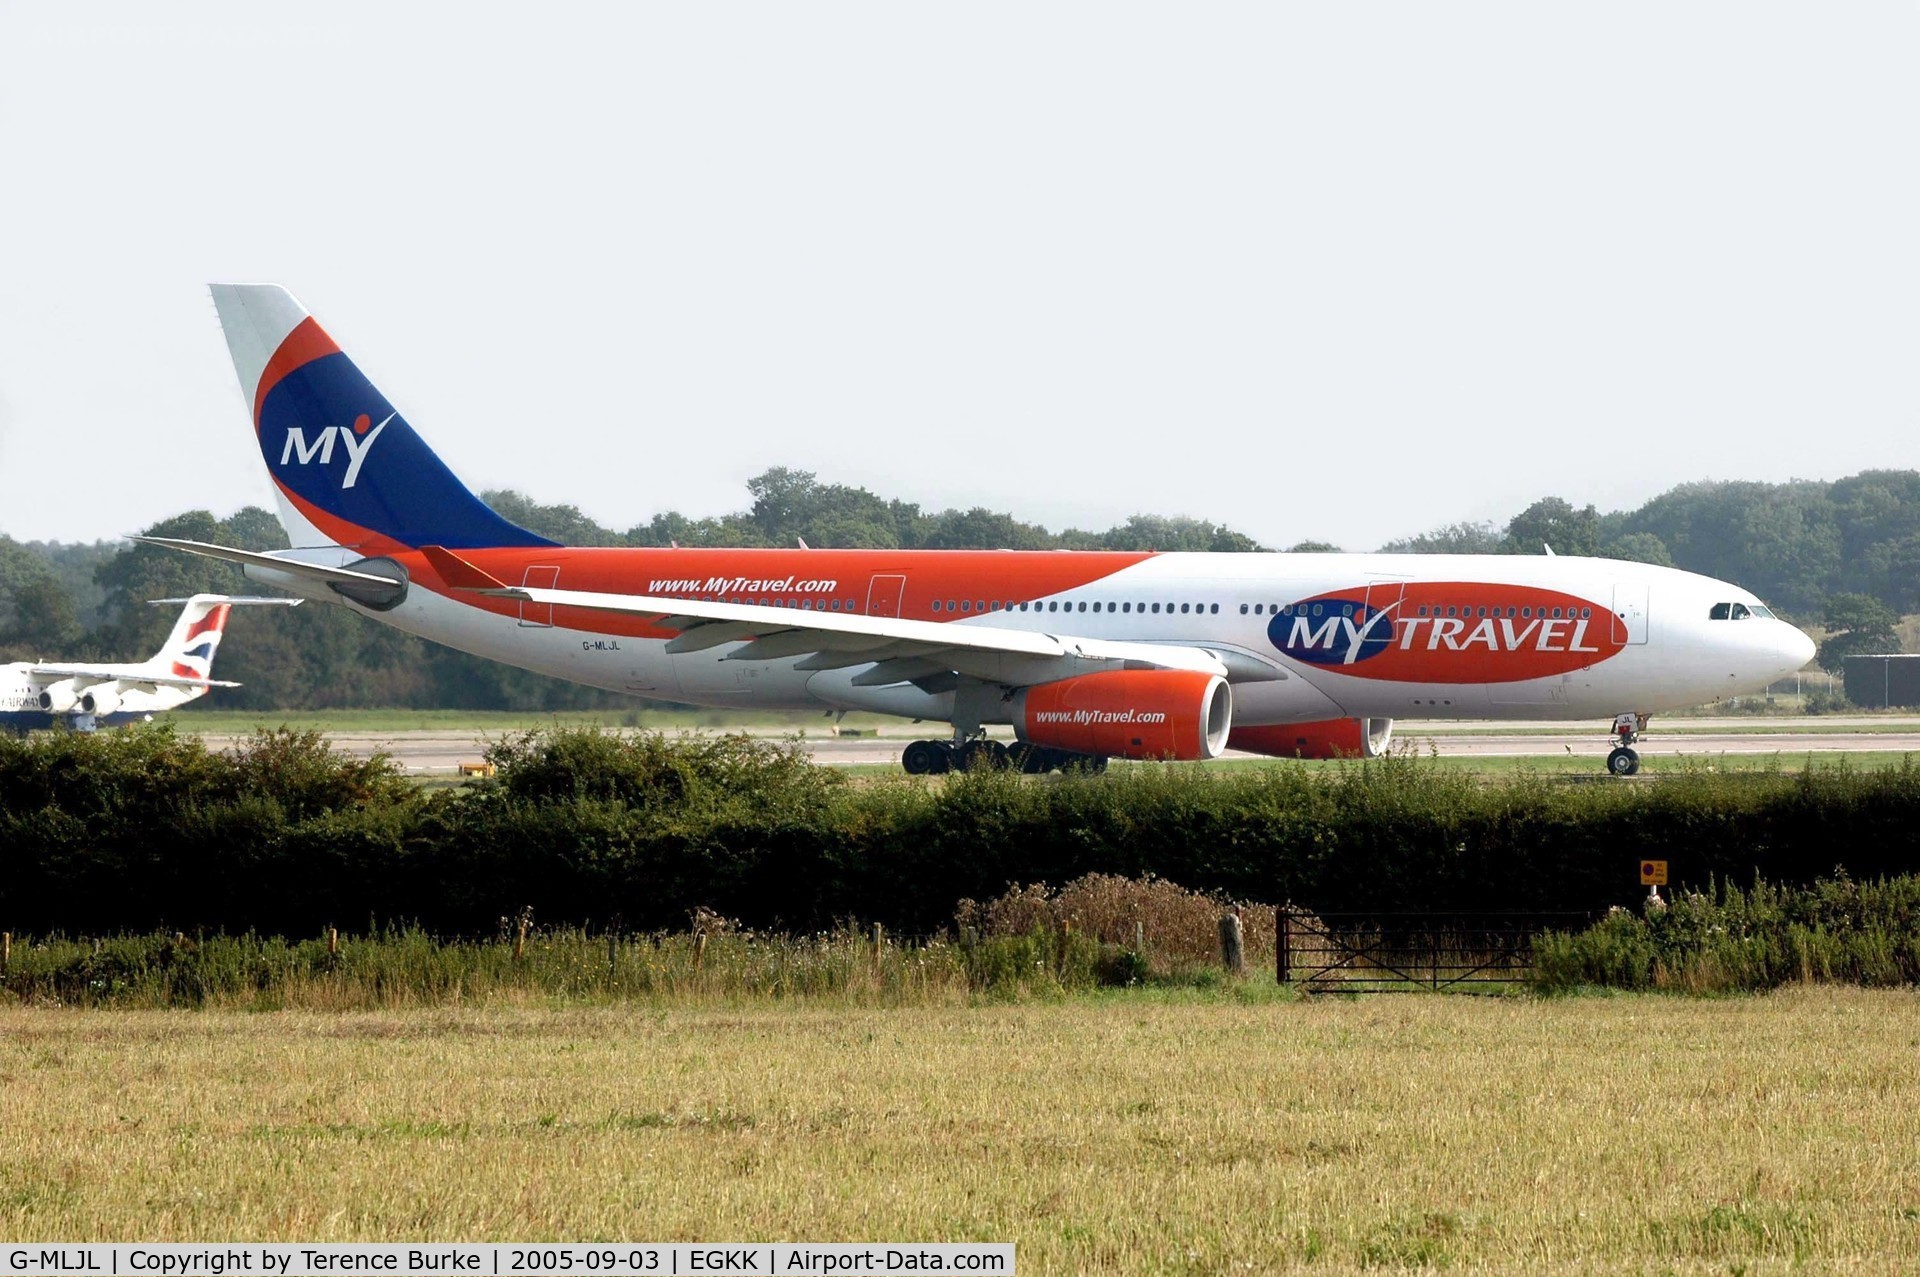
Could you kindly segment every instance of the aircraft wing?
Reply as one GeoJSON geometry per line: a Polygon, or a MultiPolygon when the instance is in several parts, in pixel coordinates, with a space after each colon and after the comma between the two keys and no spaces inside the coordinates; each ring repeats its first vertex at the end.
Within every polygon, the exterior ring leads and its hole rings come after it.
{"type": "Polygon", "coordinates": [[[908,649],[924,654],[978,651],[1041,658],[1077,657],[1123,661],[1136,668],[1193,670],[1224,675],[1225,669],[1215,653],[1196,647],[1094,639],[981,625],[966,625],[653,596],[594,593],[524,587],[504,587],[481,592],[530,602],[657,617],[664,628],[680,630],[680,637],[668,642],[669,652],[691,652],[731,642],[749,641],[749,646],[728,659],[768,659],[830,650],[863,653],[908,649]]]}
{"type": "MultiPolygon", "coordinates": [[[[947,623],[680,598],[507,586],[443,548],[423,547],[422,552],[448,585],[496,597],[654,618],[659,627],[680,632],[666,644],[669,653],[691,653],[731,643],[744,644],[726,660],[766,660],[799,657],[798,669],[823,670],[870,664],[876,667],[855,677],[856,685],[877,686],[957,672],[989,680],[1022,684],[1047,681],[1101,668],[1187,670],[1229,677],[1235,663],[1219,652],[1196,646],[1097,639],[978,624],[947,623]]],[[[1285,678],[1279,670],[1248,677],[1285,678]]]]}
{"type": "Polygon", "coordinates": [[[69,679],[88,684],[117,681],[136,684],[201,688],[242,686],[236,682],[146,673],[121,667],[105,666],[71,666],[37,665],[29,668],[28,673],[30,677],[69,679]]]}

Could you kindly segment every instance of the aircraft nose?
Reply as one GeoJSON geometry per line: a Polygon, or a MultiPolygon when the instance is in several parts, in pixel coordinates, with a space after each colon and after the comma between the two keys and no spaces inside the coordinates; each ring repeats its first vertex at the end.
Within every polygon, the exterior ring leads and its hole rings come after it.
{"type": "Polygon", "coordinates": [[[1813,659],[1816,653],[1816,646],[1811,638],[1794,626],[1781,622],[1782,633],[1780,643],[1783,664],[1788,672],[1797,672],[1813,659]]]}

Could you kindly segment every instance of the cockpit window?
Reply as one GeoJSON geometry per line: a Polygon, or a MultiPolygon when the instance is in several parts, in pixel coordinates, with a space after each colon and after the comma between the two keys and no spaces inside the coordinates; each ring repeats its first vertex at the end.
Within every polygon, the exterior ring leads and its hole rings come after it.
{"type": "Polygon", "coordinates": [[[1764,619],[1777,619],[1770,609],[1764,606],[1756,604],[1751,607],[1752,614],[1756,617],[1764,619]]]}
{"type": "Polygon", "coordinates": [[[1742,619],[1747,619],[1752,615],[1746,605],[1737,602],[1732,605],[1731,619],[1737,620],[1742,619]]]}
{"type": "Polygon", "coordinates": [[[1738,620],[1756,618],[1774,619],[1772,613],[1767,609],[1757,604],[1751,606],[1738,602],[1722,602],[1712,605],[1709,615],[1709,620],[1738,620]]]}
{"type": "Polygon", "coordinates": [[[1723,602],[1714,604],[1710,610],[1709,620],[1728,620],[1732,604],[1723,602]]]}

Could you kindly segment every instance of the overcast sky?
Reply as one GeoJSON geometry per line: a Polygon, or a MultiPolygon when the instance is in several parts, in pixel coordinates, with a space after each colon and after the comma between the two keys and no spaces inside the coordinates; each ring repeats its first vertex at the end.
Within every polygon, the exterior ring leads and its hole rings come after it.
{"type": "Polygon", "coordinates": [[[1503,519],[1544,493],[1620,509],[1689,479],[1824,477],[1920,462],[1920,4],[1901,3],[1081,4],[272,5],[0,2],[0,531],[22,539],[110,537],[186,509],[269,504],[269,490],[204,283],[271,279],[292,289],[472,488],[510,486],[622,528],[670,507],[698,517],[745,507],[744,480],[782,464],[934,508],[985,505],[1050,525],[1103,528],[1138,510],[1221,520],[1275,546],[1314,536],[1360,550],[1455,519],[1503,519]]]}

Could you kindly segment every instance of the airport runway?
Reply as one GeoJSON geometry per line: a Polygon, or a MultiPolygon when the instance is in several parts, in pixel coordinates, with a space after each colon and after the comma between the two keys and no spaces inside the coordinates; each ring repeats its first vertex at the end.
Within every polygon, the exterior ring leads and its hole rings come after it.
{"type": "MultiPolygon", "coordinates": [[[[1838,718],[1744,718],[1659,720],[1635,748],[1644,756],[1808,754],[1875,752],[1920,752],[1920,719],[1838,718]]],[[[1604,723],[1485,722],[1472,723],[1406,721],[1396,724],[1395,741],[1408,741],[1423,755],[1431,745],[1444,757],[1586,756],[1601,768],[1609,744],[1604,723]]],[[[418,730],[394,732],[328,732],[334,746],[363,758],[382,751],[395,757],[410,774],[456,776],[460,763],[479,761],[491,733],[463,730],[418,730]]],[[[832,765],[897,764],[903,746],[922,732],[904,724],[881,735],[830,737],[812,729],[803,742],[818,762],[832,765]]],[[[205,739],[212,748],[225,748],[245,738],[208,734],[205,739]]],[[[760,734],[776,738],[780,733],[770,730],[760,734]]],[[[1232,753],[1228,757],[1257,757],[1232,753]]]]}

